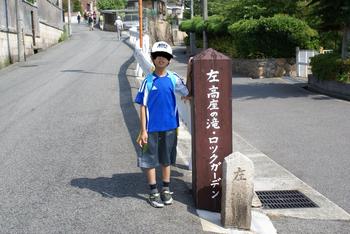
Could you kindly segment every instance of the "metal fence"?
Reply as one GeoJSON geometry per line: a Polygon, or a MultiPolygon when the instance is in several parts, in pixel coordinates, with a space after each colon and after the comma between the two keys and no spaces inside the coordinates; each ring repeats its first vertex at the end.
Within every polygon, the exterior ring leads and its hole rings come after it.
{"type": "Polygon", "coordinates": [[[318,51],[310,50],[300,50],[298,47],[296,50],[296,68],[297,76],[300,77],[308,77],[308,74],[312,73],[311,72],[310,59],[311,58],[320,53],[316,52],[318,51]]]}

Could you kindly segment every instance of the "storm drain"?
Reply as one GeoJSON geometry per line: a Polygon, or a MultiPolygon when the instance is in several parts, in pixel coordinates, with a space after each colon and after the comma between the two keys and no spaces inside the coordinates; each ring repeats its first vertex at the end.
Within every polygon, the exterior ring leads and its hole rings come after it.
{"type": "Polygon", "coordinates": [[[278,209],[301,208],[309,208],[318,207],[317,205],[302,193],[297,190],[277,190],[273,191],[256,191],[256,193],[260,200],[264,209],[278,209]]]}

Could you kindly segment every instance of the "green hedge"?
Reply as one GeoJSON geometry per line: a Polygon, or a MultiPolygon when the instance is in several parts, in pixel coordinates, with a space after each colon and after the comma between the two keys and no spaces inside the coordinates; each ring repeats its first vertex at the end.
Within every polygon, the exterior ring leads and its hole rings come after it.
{"type": "Polygon", "coordinates": [[[229,26],[228,29],[234,40],[236,47],[238,56],[246,58],[258,58],[275,57],[273,58],[284,57],[286,58],[295,56],[295,48],[298,47],[308,49],[318,48],[318,36],[317,32],[309,27],[306,22],[287,15],[275,15],[274,17],[255,19],[241,20],[229,26]]]}
{"type": "Polygon", "coordinates": [[[204,22],[202,18],[198,16],[196,16],[189,20],[183,20],[179,26],[179,28],[180,30],[188,33],[193,32],[199,33],[203,31],[204,27],[204,22]]]}
{"type": "Polygon", "coordinates": [[[237,57],[237,53],[236,50],[235,45],[231,36],[229,35],[217,36],[209,35],[208,44],[209,47],[214,49],[232,58],[237,57]]]}
{"type": "Polygon", "coordinates": [[[207,21],[204,24],[205,28],[209,35],[210,34],[216,35],[219,34],[228,34],[228,24],[225,20],[224,16],[218,15],[211,15],[213,16],[209,16],[207,21]]]}
{"type": "Polygon", "coordinates": [[[227,29],[228,25],[226,22],[224,17],[219,15],[211,15],[213,16],[209,16],[207,21],[204,21],[201,16],[196,16],[191,19],[182,21],[179,27],[180,30],[188,33],[193,32],[200,34],[201,34],[204,29],[210,34],[216,35],[216,34],[220,33],[224,34],[228,34],[228,33],[227,29]]]}
{"type": "MultiPolygon", "coordinates": [[[[206,29],[208,38],[208,46],[231,57],[236,57],[237,55],[233,41],[232,36],[228,33],[227,28],[228,25],[222,16],[216,15],[208,16],[208,20],[204,22],[204,20],[200,17],[195,17],[191,20],[187,20],[183,21],[180,25],[180,30],[188,33],[188,34],[192,32],[196,34],[196,47],[201,48],[203,44],[202,34],[204,29],[206,29]]],[[[185,37],[185,44],[189,46],[189,38],[185,37]]]]}
{"type": "Polygon", "coordinates": [[[311,59],[310,65],[312,66],[312,72],[318,79],[325,80],[337,80],[337,81],[350,83],[350,59],[343,60],[338,54],[334,53],[330,53],[326,54],[322,54],[315,56],[311,59]]]}

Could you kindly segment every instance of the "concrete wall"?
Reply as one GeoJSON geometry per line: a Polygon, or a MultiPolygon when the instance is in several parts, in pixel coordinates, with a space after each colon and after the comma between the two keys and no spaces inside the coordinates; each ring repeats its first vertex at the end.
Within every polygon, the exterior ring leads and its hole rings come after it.
{"type": "MultiPolygon", "coordinates": [[[[61,0],[50,1],[48,0],[38,0],[36,6],[20,0],[18,8],[19,10],[20,44],[21,59],[29,56],[39,49],[45,49],[55,44],[57,44],[63,32],[64,25],[61,5],[61,0]]],[[[11,0],[0,0],[0,68],[18,61],[18,46],[17,33],[16,14],[15,1],[11,0]]]]}
{"type": "Polygon", "coordinates": [[[64,26],[63,18],[62,9],[58,6],[46,0],[41,0],[39,1],[38,2],[38,11],[39,21],[46,24],[61,30],[63,30],[63,24],[64,26]]]}
{"type": "Polygon", "coordinates": [[[54,45],[58,43],[59,39],[64,31],[57,29],[42,23],[41,22],[39,26],[40,30],[40,37],[38,40],[41,49],[45,49],[54,45]]]}
{"type": "Polygon", "coordinates": [[[13,33],[9,33],[1,32],[0,30],[0,68],[2,68],[17,60],[17,52],[18,54],[17,47],[17,35],[13,33]]]}

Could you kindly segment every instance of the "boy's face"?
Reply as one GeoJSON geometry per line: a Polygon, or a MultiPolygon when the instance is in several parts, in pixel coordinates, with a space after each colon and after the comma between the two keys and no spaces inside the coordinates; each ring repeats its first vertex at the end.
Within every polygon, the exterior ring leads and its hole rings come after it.
{"type": "Polygon", "coordinates": [[[153,57],[153,62],[156,67],[161,68],[165,68],[169,65],[170,61],[170,60],[168,57],[167,59],[165,55],[164,57],[161,55],[157,55],[157,57],[156,55],[154,59],[153,57]]]}

